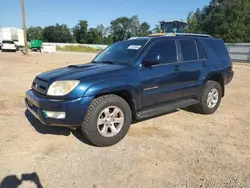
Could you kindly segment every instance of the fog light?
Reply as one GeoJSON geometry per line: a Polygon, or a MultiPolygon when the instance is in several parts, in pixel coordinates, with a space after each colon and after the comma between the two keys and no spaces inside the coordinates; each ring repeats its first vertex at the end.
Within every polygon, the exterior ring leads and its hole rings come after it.
{"type": "Polygon", "coordinates": [[[66,113],[64,112],[58,112],[48,111],[44,111],[47,117],[57,119],[65,119],[66,115],[66,113]]]}

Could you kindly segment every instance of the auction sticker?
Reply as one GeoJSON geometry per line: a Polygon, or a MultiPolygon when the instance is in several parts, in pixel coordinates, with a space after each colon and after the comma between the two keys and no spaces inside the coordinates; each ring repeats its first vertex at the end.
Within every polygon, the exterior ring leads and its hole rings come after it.
{"type": "Polygon", "coordinates": [[[126,49],[139,50],[141,47],[141,45],[131,45],[126,49]]]}

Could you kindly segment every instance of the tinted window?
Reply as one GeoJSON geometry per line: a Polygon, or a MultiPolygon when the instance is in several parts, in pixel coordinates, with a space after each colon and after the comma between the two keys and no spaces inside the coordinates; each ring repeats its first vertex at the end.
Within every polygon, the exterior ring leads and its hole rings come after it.
{"type": "Polygon", "coordinates": [[[196,42],[199,55],[199,59],[207,59],[207,57],[204,50],[200,44],[199,42],[196,42]]]}
{"type": "Polygon", "coordinates": [[[229,56],[229,54],[226,47],[225,46],[223,41],[221,40],[211,40],[213,39],[204,41],[204,43],[205,41],[218,58],[225,58],[223,57],[228,58],[229,56]]]}
{"type": "Polygon", "coordinates": [[[164,40],[160,41],[157,41],[151,48],[148,52],[148,54],[160,54],[162,58],[162,63],[172,63],[177,62],[177,56],[175,40],[164,40]]]}
{"type": "Polygon", "coordinates": [[[198,60],[198,57],[196,47],[195,41],[191,40],[180,40],[180,45],[182,50],[183,60],[184,61],[189,61],[198,60]]]}

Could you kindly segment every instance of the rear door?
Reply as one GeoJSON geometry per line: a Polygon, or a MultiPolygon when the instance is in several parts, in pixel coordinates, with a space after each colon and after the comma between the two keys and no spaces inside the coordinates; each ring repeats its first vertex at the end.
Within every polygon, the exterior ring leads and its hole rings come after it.
{"type": "Polygon", "coordinates": [[[139,90],[141,98],[141,107],[144,107],[157,104],[163,102],[173,100],[181,96],[181,92],[177,92],[179,85],[180,78],[178,65],[178,52],[177,47],[176,40],[172,39],[163,39],[156,41],[150,46],[148,52],[144,55],[149,54],[159,54],[162,58],[161,64],[155,65],[151,67],[140,67],[139,72],[139,90]]]}
{"type": "Polygon", "coordinates": [[[195,96],[199,94],[202,84],[202,78],[203,74],[206,70],[207,64],[207,57],[204,50],[200,44],[196,40],[190,39],[179,39],[178,42],[178,46],[180,53],[181,51],[180,58],[179,66],[181,78],[180,79],[180,83],[183,89],[182,90],[183,97],[195,96]]]}

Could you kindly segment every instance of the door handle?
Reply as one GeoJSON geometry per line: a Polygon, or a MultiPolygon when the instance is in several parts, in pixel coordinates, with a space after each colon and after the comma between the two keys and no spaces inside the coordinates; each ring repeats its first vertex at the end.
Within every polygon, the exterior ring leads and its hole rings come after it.
{"type": "Polygon", "coordinates": [[[174,71],[179,71],[179,65],[175,65],[174,67],[174,71]]]}
{"type": "Polygon", "coordinates": [[[202,62],[202,66],[205,67],[206,67],[206,62],[202,62]]]}

